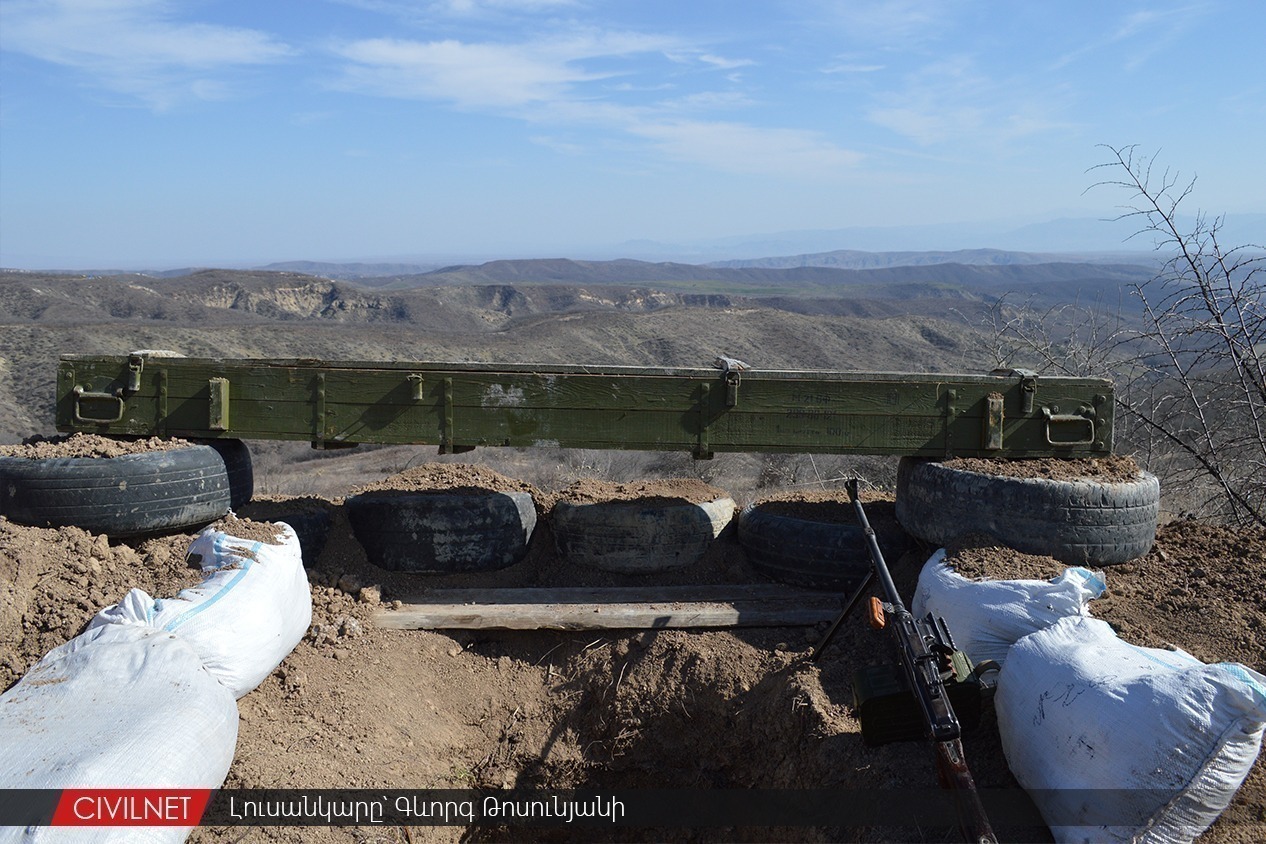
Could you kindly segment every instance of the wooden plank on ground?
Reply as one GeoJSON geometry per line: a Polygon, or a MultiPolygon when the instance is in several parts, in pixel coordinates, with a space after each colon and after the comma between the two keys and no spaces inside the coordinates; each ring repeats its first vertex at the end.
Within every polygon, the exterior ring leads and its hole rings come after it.
{"type": "Polygon", "coordinates": [[[398,609],[382,609],[373,617],[377,627],[389,629],[553,629],[558,630],[808,626],[833,620],[842,607],[842,595],[759,584],[664,587],[551,588],[464,590],[437,590],[427,595],[425,602],[405,604],[398,609]]]}

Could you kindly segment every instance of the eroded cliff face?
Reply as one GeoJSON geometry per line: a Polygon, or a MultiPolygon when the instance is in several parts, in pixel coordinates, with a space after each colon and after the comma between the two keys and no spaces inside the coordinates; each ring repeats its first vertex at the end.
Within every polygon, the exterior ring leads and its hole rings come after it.
{"type": "Polygon", "coordinates": [[[370,291],[364,291],[329,280],[310,278],[287,278],[287,274],[280,274],[276,282],[250,285],[229,281],[216,281],[204,286],[186,285],[172,293],[177,298],[213,308],[250,312],[269,319],[346,319],[354,321],[373,321],[393,318],[393,298],[370,291]]]}
{"type": "Polygon", "coordinates": [[[377,291],[326,279],[280,277],[270,283],[248,283],[217,279],[201,285],[187,284],[164,292],[176,299],[202,307],[250,313],[269,319],[334,320],[353,322],[424,322],[426,313],[438,310],[450,313],[449,319],[470,321],[472,327],[499,328],[516,317],[590,310],[607,310],[640,313],[675,307],[731,307],[734,301],[730,296],[685,294],[646,288],[588,287],[545,285],[478,285],[424,288],[396,291],[377,291]]]}

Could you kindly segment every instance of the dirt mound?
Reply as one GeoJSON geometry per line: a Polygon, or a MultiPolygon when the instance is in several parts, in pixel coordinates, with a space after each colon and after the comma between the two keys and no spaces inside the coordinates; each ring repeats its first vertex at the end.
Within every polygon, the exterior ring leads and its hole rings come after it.
{"type": "Polygon", "coordinates": [[[728,493],[697,479],[687,478],[677,478],[625,483],[613,483],[596,479],[588,478],[577,481],[554,495],[552,500],[576,504],[634,501],[647,504],[677,504],[684,503],[699,504],[727,497],[728,493]]]}
{"type": "MultiPolygon", "coordinates": [[[[831,524],[858,524],[856,513],[845,489],[828,490],[818,489],[777,493],[756,502],[764,512],[787,517],[831,524]]],[[[864,489],[859,491],[859,496],[863,503],[868,521],[877,528],[881,526],[896,527],[894,500],[891,493],[864,489]]]]}
{"type": "Polygon", "coordinates": [[[1110,622],[1123,638],[1135,644],[1154,647],[1180,647],[1207,662],[1238,661],[1266,674],[1266,529],[1245,528],[1233,529],[1189,521],[1176,521],[1160,527],[1154,547],[1145,557],[1108,570],[1108,595],[1091,605],[1093,614],[1110,622]]]}
{"type": "Polygon", "coordinates": [[[19,445],[0,445],[0,456],[34,459],[55,458],[107,458],[182,448],[191,445],[188,441],[176,438],[164,439],[156,437],[132,440],[123,440],[79,432],[66,436],[59,436],[47,438],[40,436],[29,438],[19,445]]]}
{"type": "Polygon", "coordinates": [[[237,538],[274,545],[281,545],[283,541],[283,533],[277,524],[241,518],[232,513],[230,513],[209,527],[237,538]]]}
{"type": "MultiPolygon", "coordinates": [[[[194,535],[182,533],[120,542],[73,527],[49,529],[17,525],[0,516],[0,689],[8,688],[48,651],[76,636],[99,610],[118,602],[131,588],[139,588],[156,598],[169,597],[204,580],[202,571],[186,554],[194,535]]],[[[278,545],[278,529],[274,524],[239,518],[231,514],[215,524],[214,528],[244,539],[278,545]]]]}
{"type": "Polygon", "coordinates": [[[1025,554],[1008,548],[995,546],[996,540],[986,535],[969,535],[959,538],[947,548],[946,562],[959,574],[969,579],[995,580],[1026,579],[1049,580],[1057,577],[1067,568],[1066,564],[1048,556],[1025,554]]]}
{"type": "Polygon", "coordinates": [[[1137,479],[1140,468],[1131,456],[1111,455],[1103,457],[1070,459],[1046,458],[1009,460],[982,458],[957,458],[945,461],[943,465],[952,468],[992,475],[1022,478],[1068,481],[1086,479],[1102,482],[1125,482],[1137,479]]]}
{"type": "MultiPolygon", "coordinates": [[[[1146,556],[1106,570],[1107,595],[1091,603],[1091,613],[1110,622],[1124,640],[1142,646],[1164,648],[1181,647],[1207,662],[1238,661],[1261,671],[1266,665],[1266,530],[1255,528],[1227,528],[1186,520],[1160,525],[1153,548],[1146,556]]],[[[1022,553],[995,546],[988,536],[964,537],[948,549],[947,562],[963,577],[996,580],[1009,579],[1054,579],[1068,566],[1050,557],[1022,553]]]]}
{"type": "Polygon", "coordinates": [[[106,535],[95,535],[73,527],[50,529],[19,526],[0,517],[0,688],[7,688],[49,650],[76,636],[97,611],[122,599],[130,588],[140,588],[155,597],[171,596],[183,588],[199,583],[203,574],[185,562],[190,536],[179,535],[149,539],[131,544],[111,543],[106,535]]]}
{"type": "Polygon", "coordinates": [[[490,491],[499,492],[526,492],[535,496],[539,495],[539,491],[529,484],[507,477],[485,467],[467,464],[445,463],[426,463],[400,472],[381,480],[354,489],[355,494],[372,492],[395,491],[454,494],[478,494],[490,491]]]}

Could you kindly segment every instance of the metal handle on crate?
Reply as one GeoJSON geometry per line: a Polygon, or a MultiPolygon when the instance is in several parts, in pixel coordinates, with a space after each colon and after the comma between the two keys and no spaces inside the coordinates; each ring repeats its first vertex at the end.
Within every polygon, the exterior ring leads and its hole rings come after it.
{"type": "Polygon", "coordinates": [[[1055,446],[1068,446],[1089,445],[1095,443],[1095,419],[1076,414],[1059,414],[1049,407],[1043,407],[1042,412],[1046,420],[1045,436],[1047,444],[1055,446]],[[1083,424],[1089,427],[1086,438],[1078,440],[1057,440],[1052,437],[1052,428],[1056,425],[1068,425],[1071,424],[1083,424]]]}
{"type": "Polygon", "coordinates": [[[74,406],[73,417],[76,422],[96,424],[111,424],[121,421],[124,415],[125,403],[121,396],[117,393],[103,393],[86,391],[82,386],[75,386],[73,390],[74,396],[74,406]],[[112,401],[117,402],[117,414],[111,418],[99,417],[82,415],[80,411],[81,404],[84,400],[93,401],[112,401]]]}

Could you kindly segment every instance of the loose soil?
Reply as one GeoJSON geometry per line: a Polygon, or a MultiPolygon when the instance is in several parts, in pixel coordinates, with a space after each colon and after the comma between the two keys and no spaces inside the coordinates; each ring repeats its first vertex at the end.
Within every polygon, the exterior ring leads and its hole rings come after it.
{"type": "Polygon", "coordinates": [[[608,502],[635,502],[651,505],[676,504],[685,503],[700,504],[728,497],[727,492],[696,479],[686,478],[667,479],[626,483],[615,483],[594,479],[579,480],[552,496],[551,501],[584,504],[608,502]]]}
{"type": "MultiPolygon", "coordinates": [[[[845,489],[831,490],[801,490],[779,493],[762,499],[756,503],[763,511],[775,515],[817,522],[854,525],[858,524],[855,509],[845,489]]],[[[896,527],[895,502],[890,493],[867,489],[860,489],[859,494],[868,520],[877,530],[882,527],[891,529],[896,527]]]]}
{"type": "Polygon", "coordinates": [[[157,451],[173,450],[193,445],[188,441],[177,438],[164,439],[156,437],[132,440],[124,440],[78,432],[67,436],[59,436],[47,438],[40,436],[30,438],[17,445],[0,445],[0,457],[17,457],[31,459],[62,458],[108,458],[157,451]]]}
{"type": "Polygon", "coordinates": [[[1056,578],[1067,568],[1067,564],[1046,556],[1026,554],[1008,548],[996,546],[996,539],[987,535],[968,535],[958,538],[947,547],[946,561],[959,574],[969,579],[992,580],[1030,579],[1049,580],[1056,578]]]}
{"type": "Polygon", "coordinates": [[[1070,459],[1048,458],[1011,460],[980,458],[957,458],[945,461],[943,465],[952,468],[991,475],[1021,478],[1071,481],[1086,479],[1102,482],[1126,482],[1138,479],[1140,468],[1131,456],[1111,455],[1103,457],[1070,459]]]}
{"type": "MultiPolygon", "coordinates": [[[[888,641],[857,618],[844,625],[818,663],[806,659],[822,628],[626,632],[389,631],[375,628],[372,617],[386,605],[452,587],[647,584],[645,578],[580,569],[557,559],[546,523],[539,527],[526,560],[498,573],[427,578],[383,571],[367,563],[336,500],[278,497],[244,506],[237,517],[255,521],[290,519],[302,536],[315,610],[309,634],[260,687],[240,700],[241,723],[237,751],[225,787],[491,788],[935,788],[936,778],[927,749],[915,743],[866,748],[851,710],[851,675],[861,665],[888,660],[888,641]]],[[[1208,661],[1235,660],[1266,671],[1266,531],[1228,530],[1190,521],[1161,526],[1156,548],[1144,558],[1109,570],[1109,594],[1091,608],[1136,644],[1177,644],[1208,661]]],[[[45,651],[76,634],[98,609],[119,600],[133,585],[165,597],[202,578],[185,560],[188,533],[118,543],[71,528],[45,530],[0,522],[0,682],[6,688],[45,651]]],[[[541,839],[540,830],[430,827],[377,829],[229,827],[196,829],[192,842],[438,842],[541,839]]],[[[580,830],[575,840],[824,841],[956,841],[952,830],[888,827],[831,829],[580,830]]],[[[1200,841],[1241,844],[1266,840],[1266,765],[1261,758],[1229,811],[1200,841]]],[[[759,582],[729,532],[697,568],[655,576],[654,583],[759,582]]],[[[963,742],[979,786],[1014,789],[990,710],[963,742]]],[[[1042,574],[1008,551],[963,548],[954,551],[965,571],[971,559],[979,577],[1042,574]]],[[[930,548],[889,561],[898,587],[908,598],[930,548]]],[[[1005,841],[1050,841],[1045,828],[1000,829],[1005,841]]],[[[475,485],[466,467],[444,464],[456,488],[475,485]]],[[[421,466],[432,486],[446,473],[421,466]]],[[[831,504],[808,497],[801,505],[831,504]]]]}
{"type": "Polygon", "coordinates": [[[379,481],[357,487],[354,494],[387,491],[400,491],[424,493],[461,494],[483,494],[489,491],[514,492],[525,492],[538,496],[540,491],[531,485],[505,476],[488,468],[475,465],[448,463],[426,463],[400,472],[379,481]]]}
{"type": "Polygon", "coordinates": [[[231,513],[212,525],[213,529],[230,535],[237,538],[274,545],[282,545],[284,533],[277,524],[241,518],[231,513]]]}
{"type": "Polygon", "coordinates": [[[21,526],[0,518],[0,687],[9,688],[43,654],[77,635],[96,612],[119,601],[131,587],[142,589],[154,597],[168,597],[203,580],[200,570],[189,565],[185,556],[192,537],[180,534],[123,544],[73,527],[50,529],[21,526]]]}

